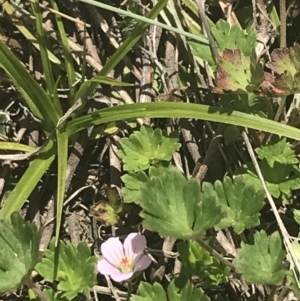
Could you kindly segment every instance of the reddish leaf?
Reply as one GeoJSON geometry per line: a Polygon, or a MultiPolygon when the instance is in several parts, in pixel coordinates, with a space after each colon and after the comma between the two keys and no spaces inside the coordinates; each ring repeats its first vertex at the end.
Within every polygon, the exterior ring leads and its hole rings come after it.
{"type": "Polygon", "coordinates": [[[266,72],[264,76],[264,80],[260,88],[263,94],[266,95],[273,96],[288,95],[300,92],[300,47],[298,44],[290,48],[281,48],[273,50],[271,54],[271,61],[266,65],[276,74],[275,76],[271,74],[266,72]]]}
{"type": "Polygon", "coordinates": [[[216,93],[223,94],[226,92],[233,92],[238,94],[242,94],[250,92],[254,90],[258,87],[261,81],[262,75],[262,69],[259,64],[256,63],[255,57],[244,56],[239,49],[230,50],[226,48],[222,53],[222,55],[217,58],[217,63],[218,65],[215,74],[215,80],[216,86],[212,91],[216,93]]]}

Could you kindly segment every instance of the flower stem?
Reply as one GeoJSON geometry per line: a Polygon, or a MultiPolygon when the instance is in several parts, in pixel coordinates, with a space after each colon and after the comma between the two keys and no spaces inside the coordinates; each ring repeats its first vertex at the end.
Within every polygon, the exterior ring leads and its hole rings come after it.
{"type": "Polygon", "coordinates": [[[213,256],[216,258],[225,265],[226,265],[231,268],[232,271],[235,271],[235,266],[230,262],[224,258],[223,257],[222,255],[217,252],[211,247],[205,243],[202,239],[197,239],[198,244],[206,250],[213,256]]]}
{"type": "Polygon", "coordinates": [[[38,297],[42,300],[40,301],[50,301],[39,287],[37,284],[32,281],[32,279],[28,279],[27,283],[26,283],[28,287],[32,289],[32,290],[36,295],[38,297]]]}
{"type": "Polygon", "coordinates": [[[132,281],[128,281],[128,289],[126,301],[130,301],[130,299],[132,291],[132,281]]]}

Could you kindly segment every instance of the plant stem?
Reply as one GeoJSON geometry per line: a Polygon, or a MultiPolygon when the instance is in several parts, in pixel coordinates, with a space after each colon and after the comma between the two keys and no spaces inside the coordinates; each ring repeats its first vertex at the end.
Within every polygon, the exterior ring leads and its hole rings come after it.
{"type": "Polygon", "coordinates": [[[33,282],[32,279],[29,279],[26,284],[36,295],[38,297],[42,300],[40,301],[50,301],[39,287],[39,286],[35,285],[37,284],[33,282]]]}
{"type": "Polygon", "coordinates": [[[132,280],[128,281],[128,289],[126,301],[130,301],[130,299],[132,291],[132,281],[130,281],[132,280]]]}
{"type": "Polygon", "coordinates": [[[213,256],[216,258],[225,265],[231,268],[232,271],[235,271],[235,267],[232,263],[227,260],[220,254],[211,247],[205,243],[202,239],[197,239],[197,241],[201,247],[202,247],[206,250],[213,256]]]}

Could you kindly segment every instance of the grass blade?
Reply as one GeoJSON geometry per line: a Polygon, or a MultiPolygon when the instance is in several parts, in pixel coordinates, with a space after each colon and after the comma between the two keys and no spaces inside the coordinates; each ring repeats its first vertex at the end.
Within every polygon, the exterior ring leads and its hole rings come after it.
{"type": "Polygon", "coordinates": [[[66,179],[67,169],[68,147],[68,136],[66,132],[59,132],[58,129],[56,133],[57,141],[58,166],[57,187],[57,199],[56,226],[56,232],[55,245],[58,246],[60,228],[61,226],[61,221],[62,217],[63,207],[65,192],[66,179]]]}
{"type": "MultiPolygon", "coordinates": [[[[206,37],[202,35],[195,35],[176,28],[172,27],[160,22],[152,20],[156,18],[151,18],[148,16],[144,17],[115,7],[99,2],[91,0],[79,0],[79,1],[98,7],[115,12],[119,14],[124,15],[143,22],[148,23],[148,25],[155,25],[170,31],[178,34],[183,35],[204,44],[209,44],[209,43],[206,37]]],[[[163,2],[163,0],[159,0],[158,3],[159,5],[159,2],[163,2]]]]}
{"type": "Polygon", "coordinates": [[[22,144],[15,142],[2,142],[1,140],[0,145],[0,150],[20,151],[25,152],[30,152],[34,150],[34,148],[28,145],[22,144]]]}
{"type": "Polygon", "coordinates": [[[254,129],[298,140],[300,140],[300,130],[296,128],[257,116],[244,113],[205,105],[186,103],[179,103],[161,102],[159,103],[143,103],[123,105],[99,110],[87,115],[68,122],[66,129],[69,135],[76,133],[90,126],[117,121],[135,118],[191,118],[217,122],[245,127],[254,129]]]}
{"type": "Polygon", "coordinates": [[[33,190],[36,186],[39,181],[55,158],[56,150],[56,145],[51,139],[49,142],[34,161],[32,163],[26,171],[6,200],[0,212],[0,215],[6,219],[9,219],[12,213],[20,210],[33,190]]]}
{"type": "Polygon", "coordinates": [[[0,65],[5,71],[16,86],[23,97],[34,116],[41,120],[44,126],[44,129],[49,132],[53,129],[53,125],[56,124],[59,118],[49,96],[38,84],[32,77],[18,59],[0,39],[0,65]]]}
{"type": "Polygon", "coordinates": [[[32,4],[33,11],[36,19],[36,25],[40,50],[42,64],[43,66],[44,77],[46,82],[48,91],[50,95],[51,100],[53,100],[55,109],[56,109],[57,113],[61,118],[62,114],[62,110],[58,96],[56,85],[53,74],[51,63],[48,56],[47,47],[47,42],[45,33],[43,27],[42,14],[38,3],[36,0],[35,4],[32,4]]]}
{"type": "MultiPolygon", "coordinates": [[[[73,59],[67,37],[62,20],[61,16],[55,13],[55,17],[57,25],[61,40],[61,43],[64,55],[65,63],[65,67],[67,74],[67,78],[70,91],[69,104],[72,106],[76,100],[75,98],[76,92],[76,87],[73,87],[73,85],[76,81],[76,73],[74,68],[73,59]]],[[[50,0],[53,9],[57,11],[59,11],[56,1],[52,0],[50,0]]]]}

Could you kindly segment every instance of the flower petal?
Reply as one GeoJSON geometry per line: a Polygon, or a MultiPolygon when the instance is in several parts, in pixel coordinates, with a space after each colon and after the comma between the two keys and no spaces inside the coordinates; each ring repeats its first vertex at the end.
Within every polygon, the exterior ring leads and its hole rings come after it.
{"type": "Polygon", "coordinates": [[[139,271],[147,269],[151,263],[152,260],[151,259],[148,255],[143,255],[138,261],[136,264],[134,271],[139,271]]]}
{"type": "Polygon", "coordinates": [[[105,259],[101,259],[103,260],[98,261],[97,265],[97,269],[100,274],[107,275],[117,275],[118,273],[121,274],[121,272],[115,267],[106,260],[105,259]]]}
{"type": "Polygon", "coordinates": [[[120,264],[123,257],[124,257],[123,246],[119,239],[120,238],[112,237],[105,242],[103,244],[102,242],[101,249],[102,254],[106,260],[114,266],[118,268],[120,264]]]}
{"type": "Polygon", "coordinates": [[[131,258],[133,262],[135,261],[136,257],[140,256],[144,251],[146,247],[146,240],[145,236],[142,235],[137,233],[130,233],[126,238],[124,242],[124,247],[125,255],[130,258],[131,258]]]}
{"type": "Polygon", "coordinates": [[[117,282],[121,282],[129,279],[133,276],[133,272],[128,272],[130,273],[123,273],[122,275],[122,273],[110,275],[110,276],[113,280],[117,282]]]}

